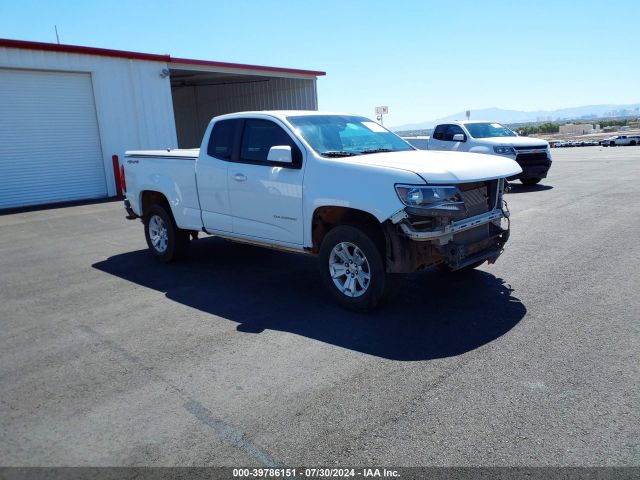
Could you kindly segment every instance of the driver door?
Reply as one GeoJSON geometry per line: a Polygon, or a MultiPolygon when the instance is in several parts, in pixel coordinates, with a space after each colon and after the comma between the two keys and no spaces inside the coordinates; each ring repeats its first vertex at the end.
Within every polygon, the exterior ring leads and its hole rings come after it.
{"type": "Polygon", "coordinates": [[[303,244],[303,219],[302,192],[303,170],[303,150],[283,127],[274,121],[256,118],[244,120],[238,155],[228,167],[228,182],[233,228],[233,233],[257,239],[265,239],[298,246],[303,244]],[[286,165],[274,163],[267,160],[269,148],[280,145],[291,145],[293,163],[286,165]]]}

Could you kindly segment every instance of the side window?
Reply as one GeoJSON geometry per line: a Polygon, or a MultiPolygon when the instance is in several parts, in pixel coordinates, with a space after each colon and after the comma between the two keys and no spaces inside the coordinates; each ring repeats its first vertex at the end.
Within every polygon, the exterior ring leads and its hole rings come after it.
{"type": "Polygon", "coordinates": [[[207,151],[208,155],[223,160],[231,160],[236,129],[238,122],[235,118],[230,120],[222,120],[215,123],[209,140],[207,151]]]}
{"type": "Polygon", "coordinates": [[[446,129],[446,125],[438,125],[435,129],[433,133],[433,138],[439,140],[444,140],[444,134],[446,129]]]}
{"type": "Polygon", "coordinates": [[[462,129],[459,125],[451,124],[447,126],[446,132],[443,139],[447,141],[453,141],[453,136],[456,134],[462,134],[466,136],[463,129],[462,129]]]}
{"type": "Polygon", "coordinates": [[[242,137],[240,152],[240,162],[260,163],[271,164],[267,160],[268,152],[272,146],[283,145],[288,145],[292,148],[293,166],[300,166],[302,157],[300,150],[290,136],[279,126],[273,122],[265,120],[255,119],[246,119],[242,137]]]}

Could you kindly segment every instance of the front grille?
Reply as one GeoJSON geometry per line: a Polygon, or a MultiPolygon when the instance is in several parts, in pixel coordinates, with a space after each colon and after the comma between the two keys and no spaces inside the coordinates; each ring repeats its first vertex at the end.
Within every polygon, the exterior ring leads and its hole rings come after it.
{"type": "Polygon", "coordinates": [[[479,183],[460,184],[459,187],[462,193],[465,205],[467,209],[467,217],[471,217],[477,215],[490,211],[488,189],[488,182],[477,182],[479,183]]]}
{"type": "Polygon", "coordinates": [[[546,165],[548,162],[547,154],[544,151],[539,153],[528,153],[518,154],[516,157],[516,161],[522,166],[542,165],[546,165]]]}
{"type": "Polygon", "coordinates": [[[537,150],[539,149],[546,150],[546,145],[537,145],[535,146],[514,146],[514,149],[519,151],[522,150],[537,150]]]}

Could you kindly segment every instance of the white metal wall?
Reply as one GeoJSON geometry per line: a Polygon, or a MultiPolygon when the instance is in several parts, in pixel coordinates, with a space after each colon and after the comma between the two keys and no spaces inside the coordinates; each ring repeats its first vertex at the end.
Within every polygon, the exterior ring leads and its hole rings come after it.
{"type": "Polygon", "coordinates": [[[160,72],[167,67],[166,63],[143,60],[134,60],[79,54],[0,47],[0,68],[78,72],[89,73],[92,81],[105,176],[109,195],[116,195],[111,158],[113,154],[121,155],[128,149],[177,148],[177,141],[169,77],[161,78],[160,72]]]}
{"type": "Polygon", "coordinates": [[[284,110],[317,110],[316,79],[285,78],[256,76],[247,76],[247,83],[220,85],[173,87],[173,99],[179,143],[182,148],[199,147],[203,133],[212,117],[223,114],[249,110],[267,110],[271,109],[284,110]]]}

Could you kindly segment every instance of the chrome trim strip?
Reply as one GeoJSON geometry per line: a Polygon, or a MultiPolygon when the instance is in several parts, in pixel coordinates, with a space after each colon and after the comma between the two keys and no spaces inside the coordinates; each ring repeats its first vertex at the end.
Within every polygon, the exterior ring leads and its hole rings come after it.
{"type": "Polygon", "coordinates": [[[184,160],[188,160],[192,161],[197,160],[198,157],[187,156],[171,155],[170,154],[166,155],[151,155],[135,154],[130,155],[125,155],[125,158],[152,158],[169,159],[184,160]]]}

